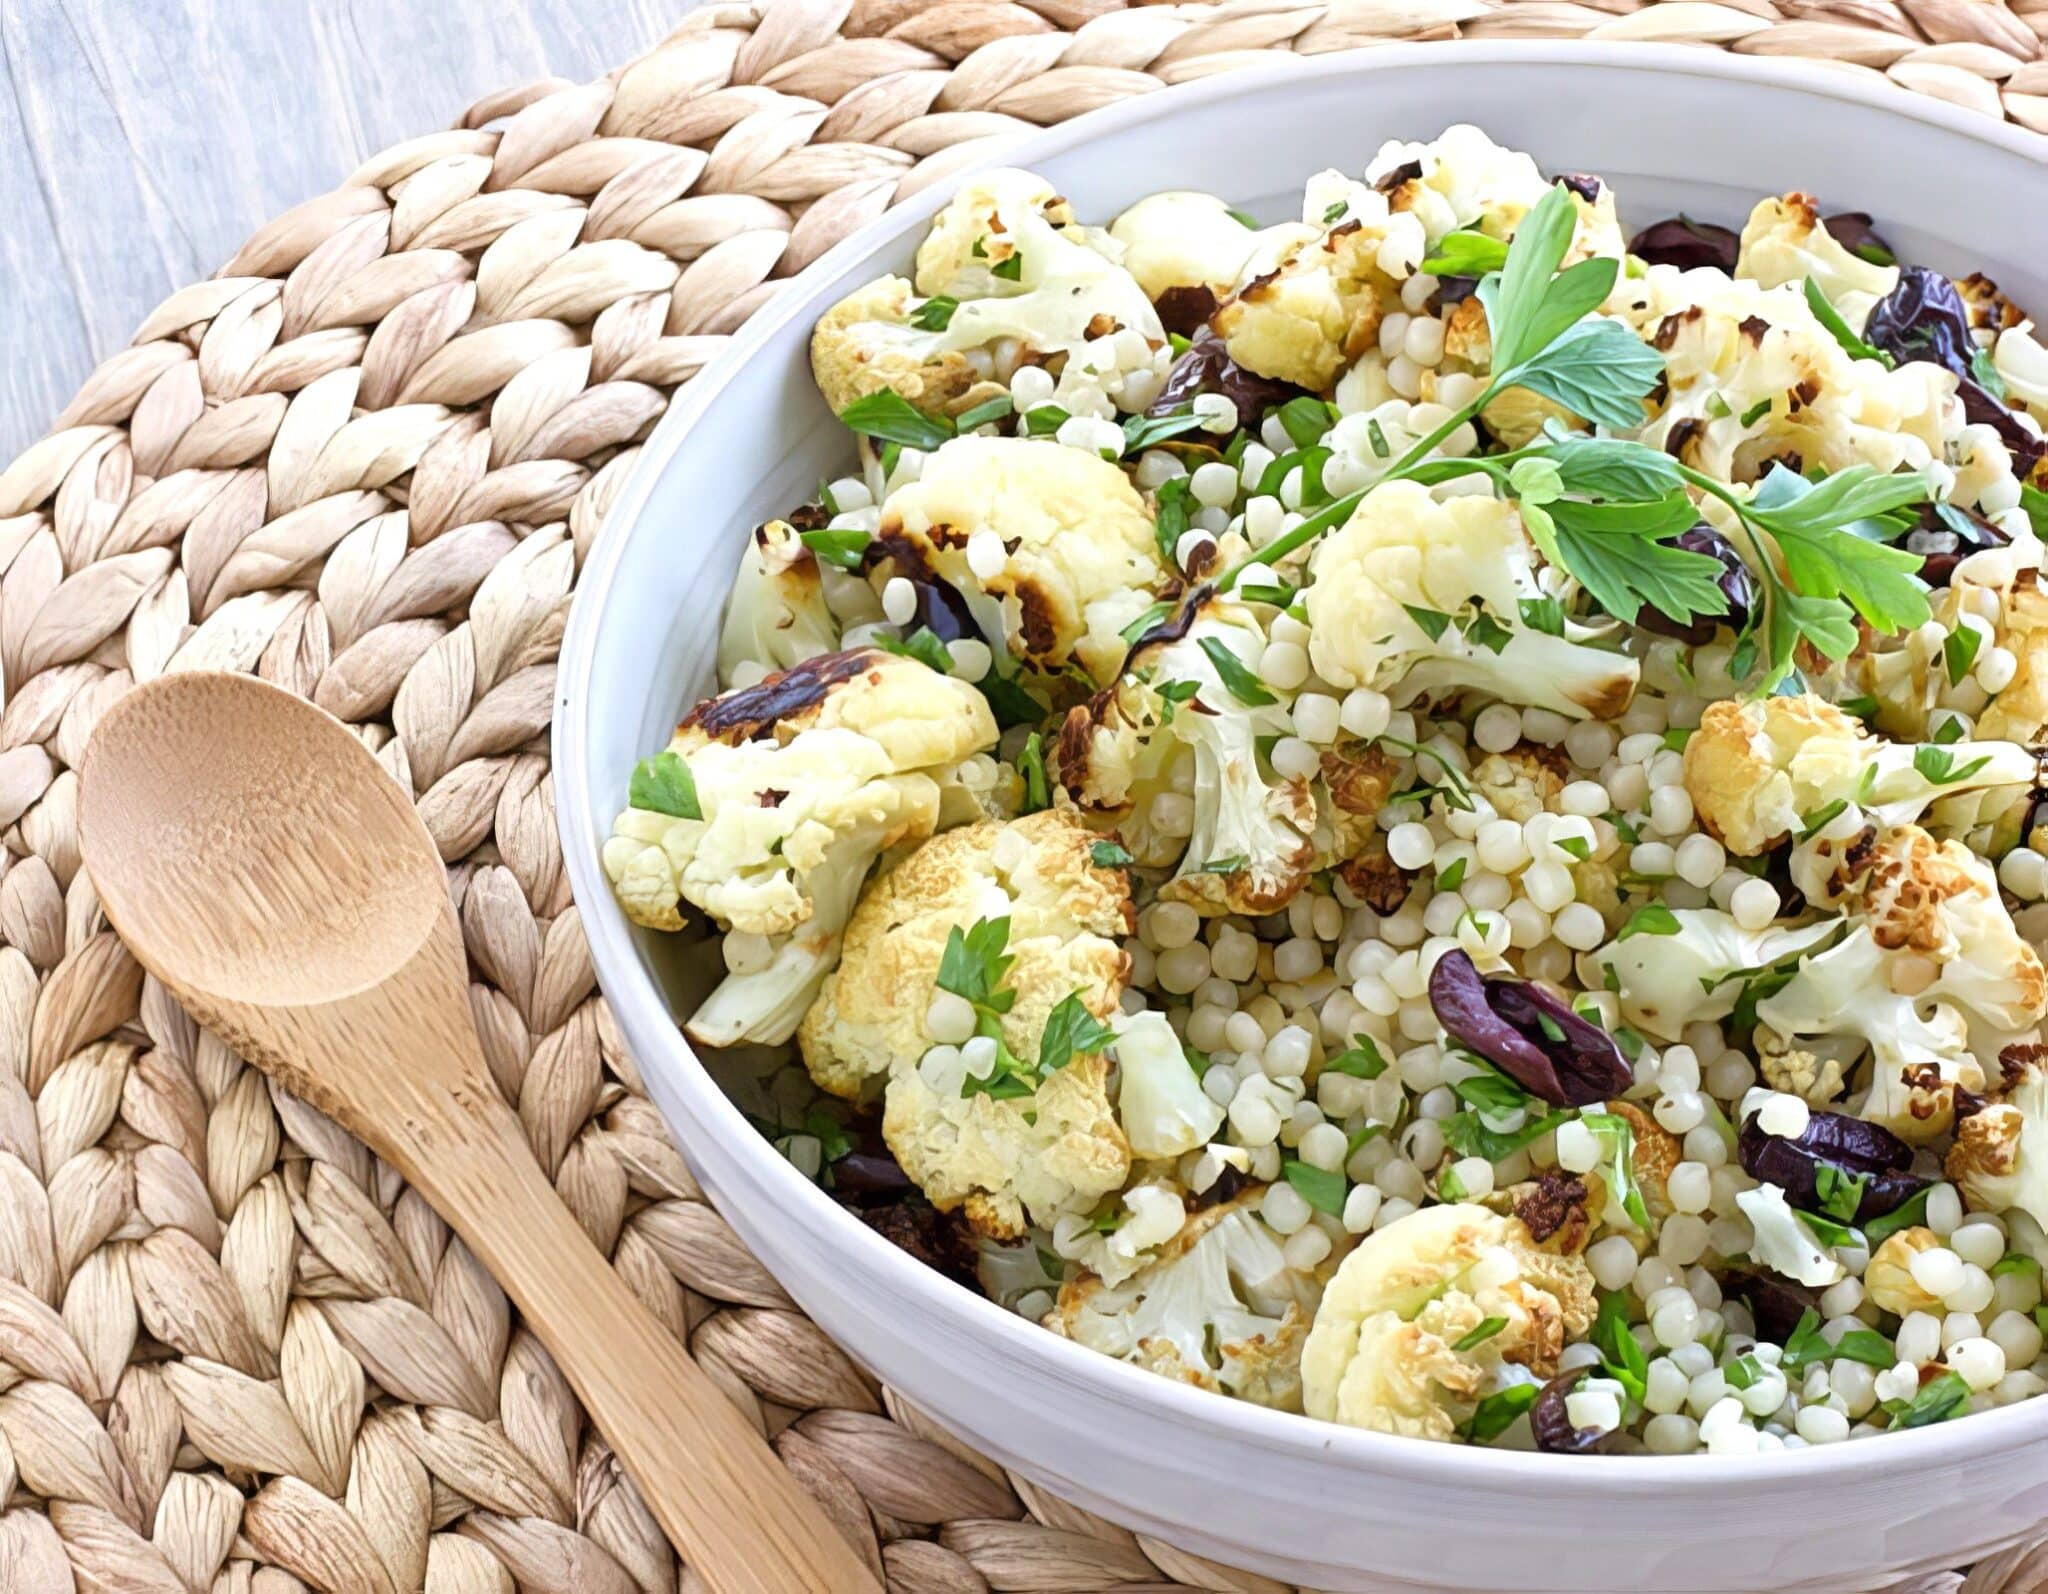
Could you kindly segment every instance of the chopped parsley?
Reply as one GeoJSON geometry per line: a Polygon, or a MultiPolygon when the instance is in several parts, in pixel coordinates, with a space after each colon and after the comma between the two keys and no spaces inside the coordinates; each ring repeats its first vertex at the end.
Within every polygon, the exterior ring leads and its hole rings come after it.
{"type": "Polygon", "coordinates": [[[1133,855],[1119,842],[1113,839],[1095,841],[1091,847],[1091,863],[1098,868],[1124,868],[1132,866],[1135,862],[1133,855]]]}
{"type": "Polygon", "coordinates": [[[1233,698],[1249,706],[1267,706],[1277,703],[1276,697],[1221,639],[1210,635],[1198,638],[1199,646],[1217,672],[1225,688],[1233,698]]]}
{"type": "Polygon", "coordinates": [[[629,803],[631,807],[684,819],[699,820],[703,817],[693,777],[684,759],[673,751],[666,750],[639,762],[632,773],[629,785],[629,803]]]}
{"type": "Polygon", "coordinates": [[[1969,626],[1959,625],[1944,640],[1942,652],[1947,675],[1951,686],[1957,686],[1970,674],[1982,643],[1982,633],[1969,626]]]}
{"type": "Polygon", "coordinates": [[[1313,1207],[1329,1215],[1341,1218],[1347,1195],[1347,1181],[1342,1173],[1318,1168],[1291,1156],[1283,1163],[1283,1173],[1287,1183],[1313,1207]]]}
{"type": "Polygon", "coordinates": [[[1465,1353],[1499,1334],[1508,1325],[1505,1316],[1491,1316],[1486,1318],[1453,1343],[1452,1350],[1465,1353]]]}
{"type": "Polygon", "coordinates": [[[868,532],[855,528],[827,528],[803,531],[799,534],[801,541],[817,558],[843,569],[854,570],[860,567],[872,538],[868,532]]]}
{"type": "Polygon", "coordinates": [[[948,327],[953,315],[960,305],[956,298],[942,294],[933,296],[916,307],[910,317],[911,325],[923,331],[943,331],[948,327]]]}
{"type": "Polygon", "coordinates": [[[1958,767],[1954,755],[1941,746],[1923,744],[1914,751],[1913,768],[1931,784],[1939,786],[1958,783],[1967,780],[1988,764],[1990,755],[1982,755],[1958,767]]]}
{"type": "Polygon", "coordinates": [[[956,434],[954,423],[947,417],[933,415],[918,409],[894,390],[884,389],[854,401],[839,413],[841,421],[855,432],[878,441],[932,451],[956,434]]]}
{"type": "Polygon", "coordinates": [[[1376,1078],[1386,1072],[1389,1063],[1372,1036],[1358,1032],[1352,1036],[1350,1048],[1325,1059],[1321,1070],[1326,1073],[1332,1072],[1368,1080],[1376,1078]]]}

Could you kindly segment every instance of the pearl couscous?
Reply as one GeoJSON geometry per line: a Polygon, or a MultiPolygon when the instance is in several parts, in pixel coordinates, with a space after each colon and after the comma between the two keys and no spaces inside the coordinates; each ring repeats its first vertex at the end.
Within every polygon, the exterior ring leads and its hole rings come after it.
{"type": "Polygon", "coordinates": [[[604,862],[629,915],[666,933],[699,916],[720,934],[725,975],[685,1027],[733,1063],[756,1121],[793,1162],[895,1242],[1054,1332],[1176,1379],[1310,1417],[1436,1440],[1557,1451],[1740,1454],[1827,1444],[1948,1419],[2043,1392],[2048,1202],[2048,840],[2035,827],[2048,692],[2048,602],[2040,578],[2048,351],[1994,285],[1899,262],[1865,216],[1827,217],[1800,193],[1759,203],[1739,233],[1680,218],[1625,235],[1611,190],[1458,128],[1308,181],[1300,218],[1265,225],[1202,193],[1155,194],[1098,227],[1024,171],[976,178],[937,217],[908,277],[884,277],[831,309],[812,338],[818,387],[854,435],[858,465],[751,540],[719,647],[720,686],[635,773],[604,862]]]}

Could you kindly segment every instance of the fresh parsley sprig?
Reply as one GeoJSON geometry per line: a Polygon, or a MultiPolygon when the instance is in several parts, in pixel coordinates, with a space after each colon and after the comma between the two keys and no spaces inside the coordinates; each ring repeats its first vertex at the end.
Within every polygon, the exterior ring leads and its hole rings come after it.
{"type": "MultiPolygon", "coordinates": [[[[1613,287],[1620,262],[1598,256],[1560,270],[1577,223],[1569,191],[1559,184],[1525,215],[1497,270],[1488,271],[1475,291],[1486,311],[1493,352],[1493,373],[1481,392],[1408,449],[1375,483],[1336,499],[1232,568],[1218,583],[1226,591],[1251,567],[1277,562],[1347,519],[1370,491],[1387,481],[1408,478],[1440,445],[1502,393],[1518,387],[1547,398],[1592,421],[1617,428],[1641,424],[1644,400],[1663,373],[1663,357],[1620,322],[1591,316],[1613,287]]],[[[1467,242],[1458,246],[1477,258],[1480,246],[1467,242]]]]}

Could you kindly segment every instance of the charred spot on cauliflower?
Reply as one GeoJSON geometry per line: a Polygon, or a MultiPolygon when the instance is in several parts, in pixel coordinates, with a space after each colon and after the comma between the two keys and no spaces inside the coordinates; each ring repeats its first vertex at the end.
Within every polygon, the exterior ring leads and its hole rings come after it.
{"type": "Polygon", "coordinates": [[[2017,1210],[2048,1228],[2048,1049],[2036,1043],[2009,1047],[2000,1055],[2001,1076],[1998,1090],[1957,1120],[1955,1140],[1945,1159],[1945,1171],[1970,1210],[1997,1213],[2017,1210]]]}
{"type": "Polygon", "coordinates": [[[1121,631],[1153,601],[1153,589],[1167,577],[1154,542],[1152,518],[1130,480],[1114,463],[1043,439],[967,437],[947,442],[925,461],[919,479],[899,488],[886,500],[873,550],[878,581],[894,574],[943,582],[959,594],[990,644],[1053,673],[1075,662],[1099,683],[1112,679],[1125,654],[1121,631]]]}
{"type": "Polygon", "coordinates": [[[941,775],[996,740],[988,705],[973,688],[909,659],[872,649],[816,656],[757,684],[706,701],[684,718],[667,750],[647,764],[603,851],[604,867],[629,918],[652,929],[681,929],[685,901],[726,929],[772,939],[767,969],[726,978],[685,1026],[706,1045],[786,1041],[838,954],[840,936],[868,870],[886,848],[931,834],[938,821],[941,775]]]}

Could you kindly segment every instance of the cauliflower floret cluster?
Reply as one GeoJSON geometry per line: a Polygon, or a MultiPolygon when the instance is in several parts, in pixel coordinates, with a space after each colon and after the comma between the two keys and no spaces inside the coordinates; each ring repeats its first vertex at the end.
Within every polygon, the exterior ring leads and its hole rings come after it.
{"type": "Polygon", "coordinates": [[[788,522],[770,521],[756,529],[743,556],[726,608],[717,659],[720,683],[727,687],[752,683],[738,679],[742,673],[783,670],[840,647],[840,624],[826,601],[820,565],[788,522]]]}
{"type": "Polygon", "coordinates": [[[1088,1347],[1197,1387],[1223,1391],[1279,1410],[1301,1410],[1301,1353],[1321,1291],[1320,1277],[1288,1267],[1279,1242],[1257,1212],[1263,1190],[1255,1188],[1195,1215],[1146,1267],[1116,1286],[1090,1275],[1067,1284],[1045,1326],[1088,1347]]]}
{"type": "Polygon", "coordinates": [[[1120,632],[1153,601],[1152,589],[1166,579],[1144,502],[1123,471],[1102,458],[1044,439],[963,437],[946,443],[925,461],[919,478],[893,491],[884,505],[875,545],[878,581],[893,575],[942,582],[959,594],[989,642],[1039,669],[1055,673],[1076,662],[1099,683],[1112,679],[1126,652],[1120,632]]]}
{"type": "Polygon", "coordinates": [[[2001,1057],[2001,1078],[1997,1089],[1956,1121],[1955,1142],[1946,1156],[1945,1170],[1972,1211],[1999,1213],[2018,1210],[2048,1229],[2048,1050],[2036,1044],[2011,1047],[2001,1057]]]}
{"type": "Polygon", "coordinates": [[[847,928],[845,953],[804,1019],[799,1037],[805,1064],[819,1086],[851,1099],[884,1085],[883,1137],[912,1181],[944,1212],[963,1207],[977,1232],[1006,1239],[1022,1233],[1026,1215],[1042,1226],[1068,1210],[1085,1210],[1124,1182],[1131,1152],[1108,1098],[1108,1062],[1098,1049],[1050,1070],[1029,1094],[1005,1099],[982,1091],[949,1095],[932,1086],[918,1066],[932,1048],[930,1014],[951,941],[965,925],[1007,923],[1006,1002],[995,1023],[1001,1043],[1022,1059],[1036,1057],[1053,1011],[1071,996],[1098,1023],[1115,1014],[1129,964],[1118,938],[1129,929],[1129,888],[1120,873],[1092,865],[1090,833],[1069,813],[1048,810],[1010,822],[969,825],[926,841],[867,891],[847,928]]]}
{"type": "Polygon", "coordinates": [[[1483,1395],[1520,1375],[1513,1368],[1542,1380],[1554,1375],[1567,1335],[1581,1335],[1592,1321],[1596,1299],[1593,1275],[1583,1259],[1540,1250],[1520,1220],[1469,1203],[1423,1208],[1368,1236],[1345,1259],[1325,1289],[1302,1357],[1303,1395],[1309,1415],[1382,1432],[1449,1440],[1483,1395]],[[1481,1324],[1502,1319],[1499,1330],[1472,1343],[1481,1324]]]}
{"type": "Polygon", "coordinates": [[[1763,200],[1754,208],[1742,231],[1736,273],[1767,289],[1811,280],[1853,328],[1863,326],[1873,305],[1892,291],[1899,281],[1899,269],[1865,260],[1847,248],[1823,225],[1815,199],[1798,192],[1763,200]]]}
{"type": "Polygon", "coordinates": [[[1640,439],[1725,482],[1750,482],[1761,477],[1773,461],[1836,472],[1861,461],[1883,472],[1941,462],[1964,424],[1953,375],[1930,362],[1912,361],[1888,369],[1876,359],[1853,358],[1818,318],[1797,283],[1773,287],[1711,271],[1653,267],[1645,277],[1619,283],[1610,301],[1665,356],[1667,399],[1640,439]]]}
{"type": "Polygon", "coordinates": [[[1088,237],[1072,224],[1071,212],[1043,179],[1021,171],[1001,169],[966,185],[941,213],[917,255],[914,283],[890,276],[858,289],[826,314],[812,334],[811,356],[815,379],[835,413],[867,395],[888,389],[924,410],[956,413],[981,400],[977,385],[998,372],[992,351],[1007,339],[1011,364],[1028,354],[1044,360],[1065,356],[1106,332],[1129,329],[1157,346],[1165,337],[1149,298],[1118,260],[1121,250],[1104,236],[1088,237]]]}
{"type": "Polygon", "coordinates": [[[787,1041],[838,954],[840,936],[867,872],[884,849],[931,834],[939,818],[942,776],[996,739],[987,702],[971,687],[909,659],[870,648],[817,656],[775,676],[701,703],[680,725],[668,749],[644,765],[603,852],[603,865],[628,916],[651,929],[680,930],[686,901],[728,930],[771,939],[766,968],[727,977],[685,1025],[693,1037],[711,1045],[787,1041]]]}
{"type": "Polygon", "coordinates": [[[1938,843],[1916,826],[1901,826],[1875,841],[1853,899],[1862,916],[1836,944],[1805,959],[1784,987],[1756,1003],[1756,1016],[1771,1036],[1819,1051],[1847,1042],[1855,1048],[1838,1058],[1846,1064],[1867,1044],[1871,1060],[1870,1084],[1857,1111],[1910,1143],[1925,1142],[1947,1131],[1955,1113],[1956,1091],[1981,1091],[1985,1075],[1970,1041],[1972,1020],[2002,1041],[2032,1030],[2048,1013],[2048,979],[2037,951],[2016,932],[1990,869],[1956,841],[1938,843]]]}
{"type": "Polygon", "coordinates": [[[1960,742],[1945,746],[1892,743],[1869,734],[1858,720],[1820,697],[1807,693],[1709,704],[1684,749],[1684,783],[1704,827],[1736,855],[1755,856],[1821,822],[1829,805],[1854,803],[1879,825],[1900,825],[1916,819],[1936,800],[1986,788],[2031,786],[2037,761],[2026,748],[2004,741],[1960,742]]]}
{"type": "Polygon", "coordinates": [[[1149,195],[1118,215],[1109,228],[1109,237],[1121,247],[1123,265],[1154,303],[1167,302],[1174,291],[1207,293],[1209,310],[1241,280],[1270,268],[1274,257],[1309,234],[1306,226],[1289,223],[1266,229],[1249,228],[1221,198],[1200,192],[1176,190],[1149,195]]]}
{"type": "Polygon", "coordinates": [[[1316,554],[1306,601],[1313,662],[1319,674],[1334,685],[1382,690],[1399,702],[1471,690],[1513,703],[1552,709],[1573,719],[1617,716],[1627,707],[1640,675],[1635,659],[1591,645],[1584,628],[1568,626],[1566,636],[1533,629],[1523,619],[1522,604],[1546,596],[1537,578],[1538,556],[1510,503],[1468,495],[1440,502],[1418,484],[1397,480],[1366,496],[1348,522],[1326,538],[1316,554]]]}
{"type": "Polygon", "coordinates": [[[1259,737],[1283,734],[1291,725],[1286,706],[1251,670],[1263,640],[1248,610],[1222,603],[1192,609],[1150,642],[1141,638],[1117,683],[1069,712],[1058,739],[1060,780],[1084,809],[1116,819],[1136,858],[1151,865],[1179,864],[1160,894],[1204,913],[1266,913],[1285,906],[1302,888],[1315,864],[1316,801],[1306,775],[1284,776],[1261,764],[1259,737]],[[1193,755],[1186,830],[1160,821],[1161,801],[1170,796],[1187,808],[1172,779],[1178,759],[1193,755]]]}

